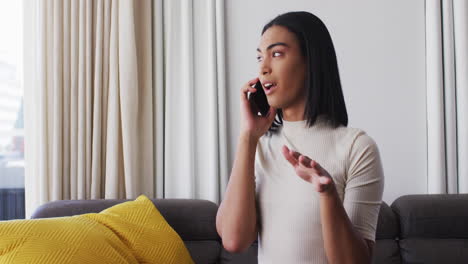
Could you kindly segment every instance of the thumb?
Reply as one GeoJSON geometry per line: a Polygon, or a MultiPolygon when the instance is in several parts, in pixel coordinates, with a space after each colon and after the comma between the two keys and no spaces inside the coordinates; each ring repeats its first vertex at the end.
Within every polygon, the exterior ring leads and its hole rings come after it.
{"type": "Polygon", "coordinates": [[[322,176],[319,178],[320,183],[325,184],[329,184],[331,181],[329,178],[322,176]]]}

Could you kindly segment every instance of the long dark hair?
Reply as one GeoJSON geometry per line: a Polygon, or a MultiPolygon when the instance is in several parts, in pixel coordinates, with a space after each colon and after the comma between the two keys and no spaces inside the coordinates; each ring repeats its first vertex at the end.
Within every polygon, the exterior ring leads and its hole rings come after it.
{"type": "MultiPolygon", "coordinates": [[[[301,52],[305,59],[307,68],[305,81],[306,95],[306,104],[304,113],[308,127],[313,126],[319,116],[324,116],[335,128],[341,125],[348,126],[348,117],[341,85],[335,50],[331,37],[324,23],[316,16],[307,12],[288,12],[278,16],[265,25],[261,35],[269,28],[276,25],[285,27],[296,36],[300,44],[301,52]]],[[[281,109],[278,109],[276,118],[269,129],[269,132],[275,133],[283,123],[283,114],[281,109]]]]}

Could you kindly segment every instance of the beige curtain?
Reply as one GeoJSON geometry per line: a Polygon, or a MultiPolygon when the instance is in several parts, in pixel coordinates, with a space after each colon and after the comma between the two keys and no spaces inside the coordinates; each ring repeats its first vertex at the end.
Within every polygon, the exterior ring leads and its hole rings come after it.
{"type": "Polygon", "coordinates": [[[26,214],[30,215],[37,206],[51,200],[66,199],[134,198],[140,194],[154,197],[153,133],[152,52],[152,35],[151,0],[25,0],[25,28],[25,92],[26,170],[25,174],[26,204],[26,214]]]}

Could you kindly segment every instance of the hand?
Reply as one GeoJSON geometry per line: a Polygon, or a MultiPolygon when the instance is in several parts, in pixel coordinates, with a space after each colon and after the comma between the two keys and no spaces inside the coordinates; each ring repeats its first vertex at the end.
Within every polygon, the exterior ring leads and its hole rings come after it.
{"type": "Polygon", "coordinates": [[[294,168],[297,175],[307,182],[308,182],[314,185],[317,192],[321,194],[329,194],[335,190],[335,185],[333,180],[329,173],[315,161],[310,159],[309,157],[305,156],[298,152],[288,149],[288,147],[284,145],[282,151],[284,156],[294,168]]]}
{"type": "Polygon", "coordinates": [[[240,107],[241,109],[241,133],[257,138],[257,139],[267,132],[274,120],[276,114],[276,110],[271,106],[268,115],[264,117],[259,116],[253,113],[252,109],[253,105],[251,103],[248,99],[247,94],[249,92],[253,93],[256,92],[256,89],[252,87],[258,80],[258,76],[257,78],[251,80],[244,85],[241,89],[240,107]]]}

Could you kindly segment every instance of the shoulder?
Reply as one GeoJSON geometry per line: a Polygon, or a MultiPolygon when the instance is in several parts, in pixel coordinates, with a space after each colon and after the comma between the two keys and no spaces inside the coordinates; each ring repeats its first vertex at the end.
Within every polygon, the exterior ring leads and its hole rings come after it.
{"type": "Polygon", "coordinates": [[[350,151],[351,154],[356,153],[358,153],[364,151],[369,151],[374,153],[378,153],[378,147],[376,142],[373,137],[369,135],[369,134],[362,130],[359,130],[353,137],[353,138],[350,151]]]}
{"type": "Polygon", "coordinates": [[[364,148],[372,148],[377,149],[377,144],[373,137],[371,136],[365,131],[363,129],[351,127],[343,127],[343,126],[336,129],[336,134],[340,139],[340,143],[349,147],[350,152],[354,152],[360,150],[364,148]]]}
{"type": "Polygon", "coordinates": [[[375,139],[364,130],[359,128],[347,127],[342,127],[336,128],[336,135],[339,145],[343,152],[346,161],[347,167],[351,171],[356,168],[366,166],[376,162],[380,164],[380,154],[378,146],[375,139]]]}
{"type": "Polygon", "coordinates": [[[353,177],[349,175],[367,175],[372,178],[377,179],[383,178],[383,171],[381,158],[379,149],[376,142],[373,137],[369,135],[362,129],[358,129],[354,134],[350,143],[350,147],[348,151],[347,168],[348,166],[348,177],[353,177]]]}

